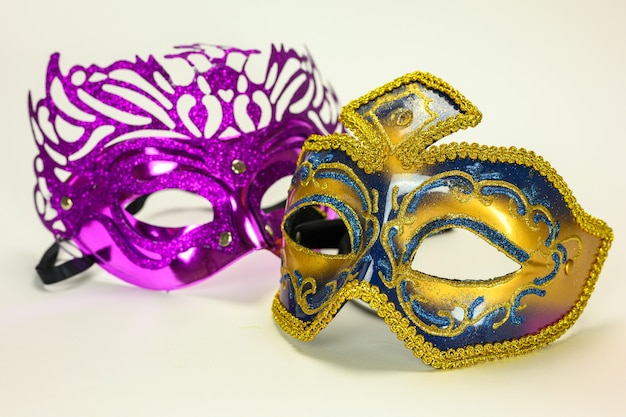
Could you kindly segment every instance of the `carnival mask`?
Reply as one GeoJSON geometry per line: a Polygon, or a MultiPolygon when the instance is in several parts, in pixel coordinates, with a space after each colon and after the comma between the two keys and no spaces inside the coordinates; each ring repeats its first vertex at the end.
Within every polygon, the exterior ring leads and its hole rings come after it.
{"type": "MultiPolygon", "coordinates": [[[[400,78],[345,106],[339,118],[352,134],[314,135],[306,141],[289,194],[283,228],[281,284],[273,305],[274,318],[286,333],[304,341],[311,340],[327,325],[348,299],[359,299],[369,304],[416,356],[436,368],[452,368],[525,353],[555,340],[573,324],[586,305],[612,241],[612,231],[604,222],[584,213],[559,175],[541,157],[523,149],[480,146],[476,144],[456,143],[432,146],[435,141],[457,130],[475,126],[482,118],[477,108],[447,83],[429,74],[417,72],[400,78]],[[465,280],[429,274],[411,267],[416,254],[425,240],[458,230],[471,232],[517,264],[517,269],[502,276],[465,280]]],[[[454,262],[455,253],[449,253],[450,262],[454,262]]]]}
{"type": "Polygon", "coordinates": [[[196,44],[180,47],[163,56],[116,62],[107,67],[75,66],[64,74],[59,67],[59,54],[52,55],[47,71],[46,96],[35,104],[29,99],[31,124],[39,152],[34,162],[36,177],[35,200],[40,219],[58,240],[44,256],[37,269],[45,284],[58,282],[86,269],[95,262],[112,274],[130,283],[150,289],[171,290],[205,279],[248,252],[265,248],[278,254],[281,240],[280,226],[285,206],[261,207],[261,201],[268,188],[283,178],[293,174],[302,144],[311,133],[326,134],[337,131],[335,94],[330,87],[322,83],[318,70],[309,54],[274,46],[266,52],[196,44]],[[208,217],[198,223],[190,219],[173,228],[140,220],[138,213],[162,192],[172,190],[197,197],[205,202],[208,217]],[[83,255],[61,265],[55,265],[59,245],[69,243],[78,247],[83,255]]]}

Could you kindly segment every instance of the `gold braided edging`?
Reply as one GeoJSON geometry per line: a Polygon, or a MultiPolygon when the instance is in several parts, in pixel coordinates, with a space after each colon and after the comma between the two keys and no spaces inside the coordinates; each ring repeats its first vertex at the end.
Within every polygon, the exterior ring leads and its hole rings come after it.
{"type": "Polygon", "coordinates": [[[389,150],[381,141],[371,141],[366,144],[357,138],[347,134],[335,134],[324,136],[312,134],[305,142],[299,157],[298,166],[302,161],[302,159],[306,152],[318,152],[339,149],[349,156],[358,167],[369,174],[383,169],[389,150]]]}
{"type": "Polygon", "coordinates": [[[500,147],[481,145],[474,143],[470,144],[465,142],[459,143],[436,145],[414,156],[417,165],[431,165],[461,158],[469,158],[474,160],[507,163],[521,165],[533,168],[543,176],[561,193],[567,206],[572,212],[574,218],[584,231],[596,237],[608,240],[609,245],[613,238],[613,231],[605,222],[586,213],[578,203],[564,180],[545,159],[533,152],[523,148],[509,147],[500,147]]]}
{"type": "Polygon", "coordinates": [[[573,325],[582,312],[594,287],[610,246],[610,240],[604,239],[585,285],[575,306],[562,318],[554,324],[546,327],[535,334],[516,339],[500,342],[472,345],[444,351],[437,348],[430,342],[426,342],[423,336],[417,333],[416,327],[410,324],[409,320],[403,316],[379,289],[363,281],[352,281],[346,284],[312,322],[305,322],[291,315],[282,304],[277,293],[274,299],[272,309],[274,319],[287,334],[302,341],[311,341],[321,330],[327,326],[344,303],[353,298],[361,299],[370,305],[404,344],[409,349],[426,364],[439,369],[449,369],[465,367],[496,359],[501,359],[520,355],[549,344],[558,338],[573,325]]]}
{"type": "MultiPolygon", "coordinates": [[[[460,158],[469,158],[474,160],[517,164],[530,167],[538,171],[542,176],[546,177],[563,196],[565,202],[572,212],[575,219],[582,229],[596,237],[605,238],[612,242],[613,234],[611,229],[605,222],[586,213],[577,202],[571,191],[561,176],[552,168],[548,162],[534,152],[523,148],[509,147],[497,147],[464,142],[460,143],[453,143],[437,145],[417,153],[411,156],[415,166],[432,165],[460,158]]],[[[349,142],[343,140],[351,137],[343,134],[322,137],[315,135],[305,142],[300,158],[308,151],[320,151],[338,149],[348,154],[359,167],[369,161],[358,159],[359,155],[353,156],[348,152],[354,150],[349,142]]]]}
{"type": "MultiPolygon", "coordinates": [[[[550,182],[561,193],[577,224],[586,232],[600,239],[600,246],[579,297],[574,306],[557,322],[544,328],[535,334],[501,342],[474,345],[443,351],[433,346],[431,342],[427,342],[406,317],[404,317],[380,290],[366,282],[350,281],[344,286],[312,322],[303,322],[289,313],[276,295],[273,305],[274,319],[287,334],[304,341],[310,341],[327,325],[345,302],[353,298],[358,298],[369,304],[382,317],[399,339],[425,363],[437,368],[446,369],[463,367],[491,360],[515,356],[532,351],[554,341],[572,326],[584,309],[597,281],[598,277],[611,245],[613,233],[610,227],[604,222],[586,213],[578,203],[563,179],[543,158],[530,151],[513,147],[497,147],[464,143],[452,143],[433,147],[416,155],[414,160],[416,166],[439,163],[460,158],[470,158],[474,160],[517,164],[527,166],[536,170],[550,182]]],[[[337,142],[331,140],[325,145],[344,150],[337,142]]]]}
{"type": "Polygon", "coordinates": [[[601,238],[601,243],[588,277],[577,301],[570,311],[558,321],[535,334],[516,339],[500,342],[474,345],[443,351],[435,347],[420,334],[407,318],[403,316],[380,290],[366,282],[350,281],[345,285],[312,322],[304,322],[290,314],[281,303],[277,293],[272,306],[274,319],[285,332],[295,338],[305,341],[311,341],[321,330],[327,326],[345,302],[353,298],[357,298],[367,302],[390,327],[391,331],[419,358],[426,364],[442,369],[460,368],[491,360],[517,356],[549,344],[558,338],[571,327],[583,311],[594,288],[611,245],[612,235],[610,228],[600,221],[598,222],[608,228],[609,233],[601,238]]]}
{"type": "Polygon", "coordinates": [[[369,174],[383,170],[385,161],[395,152],[402,165],[407,169],[412,166],[412,156],[422,151],[432,143],[460,129],[464,129],[475,126],[481,121],[482,115],[476,106],[446,82],[426,72],[416,72],[407,74],[371,91],[358,99],[352,101],[342,108],[338,119],[355,135],[343,134],[336,134],[324,136],[318,135],[313,135],[305,142],[301,155],[306,151],[318,151],[334,149],[340,149],[348,155],[359,167],[369,174]],[[424,131],[418,131],[408,137],[393,151],[388,143],[381,138],[371,123],[358,113],[358,109],[394,90],[417,82],[430,89],[442,92],[458,106],[460,112],[455,116],[445,120],[441,120],[424,131]]]}
{"type": "Polygon", "coordinates": [[[413,155],[417,154],[425,149],[434,142],[458,130],[476,126],[482,119],[482,114],[475,105],[449,84],[441,79],[429,73],[419,71],[407,74],[371,91],[358,99],[351,102],[342,108],[339,117],[340,122],[354,133],[358,140],[351,140],[362,146],[362,142],[367,142],[366,148],[373,148],[369,150],[354,150],[354,145],[348,146],[346,153],[350,156],[356,156],[362,163],[363,167],[356,163],[369,174],[383,169],[385,160],[393,153],[386,143],[379,138],[373,126],[358,113],[359,108],[398,88],[417,82],[430,89],[442,92],[459,107],[459,114],[446,120],[441,120],[424,131],[418,131],[406,138],[395,153],[405,169],[412,167],[413,155]]]}

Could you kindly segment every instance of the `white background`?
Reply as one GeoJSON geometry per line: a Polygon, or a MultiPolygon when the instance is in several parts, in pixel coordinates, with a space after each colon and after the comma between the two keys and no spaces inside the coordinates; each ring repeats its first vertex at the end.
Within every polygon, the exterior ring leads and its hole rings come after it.
{"type": "Polygon", "coordinates": [[[626,4],[618,0],[505,2],[501,1],[249,1],[54,1],[0,0],[0,90],[2,215],[0,221],[0,416],[302,416],[341,415],[378,416],[518,416],[525,415],[626,416],[626,283],[621,262],[625,255],[624,143],[626,4]],[[59,50],[65,63],[106,65],[116,60],[191,41],[264,48],[272,41],[309,47],[324,77],[332,82],[343,104],[405,73],[423,69],[448,81],[479,107],[485,116],[478,127],[454,136],[456,140],[523,147],[543,155],[564,178],[585,210],[612,225],[616,238],[591,300],[577,324],[558,342],[526,356],[455,371],[432,371],[411,355],[380,320],[349,304],[314,342],[306,344],[286,338],[273,322],[269,308],[278,284],[279,261],[268,252],[257,253],[195,287],[168,294],[134,288],[99,270],[77,287],[50,293],[39,285],[33,268],[52,237],[38,221],[32,200],[34,145],[27,118],[27,91],[42,96],[48,55],[59,50]]]}

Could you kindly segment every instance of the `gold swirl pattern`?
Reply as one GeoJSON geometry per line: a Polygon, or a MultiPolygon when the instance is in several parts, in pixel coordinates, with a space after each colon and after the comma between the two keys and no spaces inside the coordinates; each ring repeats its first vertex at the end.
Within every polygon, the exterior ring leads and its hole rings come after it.
{"type": "Polygon", "coordinates": [[[323,162],[313,158],[300,164],[295,176],[297,187],[292,187],[289,199],[291,203],[283,221],[283,230],[289,230],[288,222],[295,213],[304,208],[312,207],[320,212],[322,216],[328,216],[324,210],[329,209],[342,220],[347,229],[352,250],[350,253],[329,255],[301,245],[288,233],[284,237],[283,257],[295,260],[288,269],[284,264],[281,270],[283,288],[292,294],[299,308],[307,315],[314,315],[324,308],[326,302],[334,296],[344,283],[354,278],[355,274],[351,271],[358,259],[358,254],[368,250],[373,243],[372,237],[378,235],[379,225],[374,212],[377,202],[376,194],[372,197],[364,183],[351,169],[340,163],[328,161],[323,162]],[[342,195],[341,201],[325,197],[329,195],[342,195]]]}
{"type": "Polygon", "coordinates": [[[522,190],[506,181],[486,179],[478,182],[468,173],[461,171],[448,171],[431,177],[404,197],[396,218],[386,223],[382,229],[381,242],[392,264],[393,274],[392,281],[382,281],[388,288],[394,288],[406,314],[417,327],[428,334],[444,337],[458,336],[469,327],[496,313],[501,317],[490,326],[495,330],[510,318],[512,312],[523,309],[522,305],[516,307],[524,294],[534,293],[551,282],[552,278],[543,280],[534,278],[555,276],[566,263],[564,242],[556,239],[555,221],[552,215],[544,205],[530,203],[522,190]],[[455,227],[466,228],[478,235],[520,264],[520,269],[510,274],[487,281],[457,281],[427,275],[411,268],[412,253],[416,252],[421,242],[413,243],[410,239],[429,224],[440,225],[428,230],[432,233],[455,227]],[[484,302],[471,306],[479,297],[484,302]],[[420,309],[429,304],[430,312],[420,309]],[[395,232],[392,238],[386,239],[392,230],[395,232]],[[538,283],[528,282],[529,276],[538,283]],[[455,319],[453,310],[462,320],[455,319]],[[427,321],[423,318],[431,316],[433,320],[427,321]],[[435,188],[437,192],[423,192],[435,188]],[[481,313],[474,312],[479,305],[481,313]],[[419,306],[420,311],[416,312],[415,306],[419,306]]]}
{"type": "Polygon", "coordinates": [[[544,159],[525,149],[496,147],[467,143],[431,144],[447,134],[475,125],[482,119],[479,110],[452,87],[432,75],[418,72],[400,78],[348,104],[341,112],[341,120],[352,133],[310,137],[305,144],[288,201],[288,213],[283,223],[284,236],[282,273],[284,282],[273,303],[274,319],[287,334],[308,342],[329,323],[345,302],[356,297],[368,303],[417,357],[436,368],[450,369],[522,354],[545,345],[560,337],[580,316],[595,285],[613,239],[610,226],[584,212],[559,174],[544,159]],[[429,275],[413,269],[412,259],[426,237],[453,227],[469,230],[519,264],[519,269],[503,276],[464,281],[429,275]],[[347,227],[352,246],[350,252],[327,256],[299,244],[289,233],[291,219],[306,205],[333,207],[347,227]]]}

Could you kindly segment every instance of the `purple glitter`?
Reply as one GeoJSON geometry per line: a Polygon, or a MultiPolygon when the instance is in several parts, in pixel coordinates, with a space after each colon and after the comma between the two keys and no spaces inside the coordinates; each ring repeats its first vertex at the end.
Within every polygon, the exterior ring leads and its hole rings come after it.
{"type": "Polygon", "coordinates": [[[34,163],[36,176],[35,201],[41,221],[59,239],[71,239],[86,254],[94,256],[103,268],[128,282],[146,288],[168,290],[185,286],[208,277],[248,252],[265,248],[277,253],[280,249],[283,208],[267,212],[260,207],[262,195],[280,178],[293,174],[302,143],[311,134],[328,134],[338,130],[336,97],[331,88],[323,84],[310,54],[274,46],[265,56],[258,51],[195,44],[182,47],[158,60],[151,56],[146,60],[118,61],[105,68],[74,66],[64,76],[59,67],[59,54],[52,55],[47,71],[46,96],[34,105],[29,97],[31,125],[39,151],[34,163]],[[125,209],[133,201],[166,189],[179,189],[204,197],[213,206],[213,222],[182,227],[161,227],[141,222],[125,209]]]}

